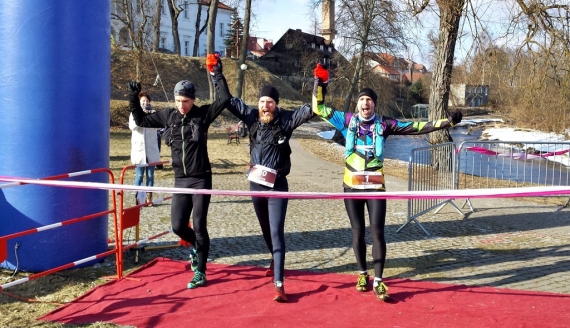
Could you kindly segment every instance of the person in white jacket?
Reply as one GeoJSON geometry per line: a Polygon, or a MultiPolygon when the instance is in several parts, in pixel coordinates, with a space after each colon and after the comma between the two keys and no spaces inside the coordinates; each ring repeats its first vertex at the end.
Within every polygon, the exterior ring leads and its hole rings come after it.
{"type": "MultiPolygon", "coordinates": [[[[157,129],[153,128],[140,127],[136,125],[132,114],[130,114],[129,121],[129,127],[132,131],[131,146],[131,161],[133,165],[146,164],[160,161],[160,153],[157,141],[157,129]]],[[[154,166],[149,166],[147,167],[137,167],[135,177],[135,185],[139,186],[143,184],[143,179],[146,171],[146,186],[154,186],[154,166]]],[[[150,95],[142,91],[139,95],[140,104],[145,113],[149,113],[156,112],[152,108],[150,95]]],[[[152,193],[146,193],[146,202],[152,202],[152,193]]],[[[138,204],[138,197],[136,197],[137,201],[135,202],[138,204]]]]}

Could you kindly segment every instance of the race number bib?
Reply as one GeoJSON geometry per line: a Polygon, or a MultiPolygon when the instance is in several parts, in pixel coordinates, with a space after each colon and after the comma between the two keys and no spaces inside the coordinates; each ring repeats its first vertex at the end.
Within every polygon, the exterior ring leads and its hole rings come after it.
{"type": "Polygon", "coordinates": [[[384,178],[382,172],[362,171],[360,172],[351,172],[352,184],[353,188],[360,189],[380,189],[384,188],[384,178]]]}
{"type": "Polygon", "coordinates": [[[255,165],[251,167],[251,168],[248,174],[248,180],[268,187],[273,188],[277,175],[277,171],[266,167],[261,165],[255,165]]]}

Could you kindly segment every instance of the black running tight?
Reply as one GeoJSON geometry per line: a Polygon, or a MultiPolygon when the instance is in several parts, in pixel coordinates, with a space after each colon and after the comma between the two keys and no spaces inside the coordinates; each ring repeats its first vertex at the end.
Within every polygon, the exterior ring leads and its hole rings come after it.
{"type": "MultiPolygon", "coordinates": [[[[172,199],[171,212],[171,221],[173,232],[185,241],[193,245],[196,249],[198,260],[198,266],[197,270],[203,273],[206,273],[206,264],[210,247],[210,238],[207,229],[207,216],[211,195],[186,194],[174,194],[172,199]],[[189,221],[192,213],[192,223],[193,229],[189,227],[189,221]]],[[[212,174],[206,174],[198,177],[175,178],[175,188],[202,189],[212,189],[212,174]]]]}
{"type": "MultiPolygon", "coordinates": [[[[386,199],[345,199],[344,201],[346,210],[352,227],[353,242],[352,242],[359,270],[362,271],[367,271],[366,254],[365,229],[366,228],[365,219],[365,205],[369,214],[371,236],[373,241],[372,251],[372,255],[374,263],[375,277],[382,278],[386,257],[386,242],[384,234],[386,211],[386,199]]],[[[378,190],[360,190],[348,188],[344,188],[344,192],[378,192],[378,190]]]]}
{"type": "MultiPolygon", "coordinates": [[[[285,247],[284,226],[288,202],[288,198],[251,197],[262,232],[263,236],[269,250],[273,256],[274,264],[274,281],[283,281],[284,274],[285,252],[285,247]]],[[[277,179],[273,188],[266,187],[250,181],[250,191],[288,191],[288,183],[286,177],[282,177],[277,179]]]]}

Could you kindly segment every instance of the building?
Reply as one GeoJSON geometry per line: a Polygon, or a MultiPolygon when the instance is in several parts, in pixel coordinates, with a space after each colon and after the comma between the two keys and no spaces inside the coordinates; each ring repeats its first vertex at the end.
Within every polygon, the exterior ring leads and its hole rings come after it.
{"type": "Polygon", "coordinates": [[[480,85],[458,84],[450,84],[450,92],[448,106],[469,107],[474,107],[486,105],[488,104],[489,85],[480,85]]]}
{"type": "MultiPolygon", "coordinates": [[[[200,22],[198,29],[202,28],[206,22],[211,1],[209,0],[177,0],[179,7],[183,9],[178,18],[178,32],[180,40],[180,48],[182,56],[192,56],[193,52],[196,34],[196,22],[198,10],[198,1],[202,3],[200,22]]],[[[218,4],[215,33],[215,50],[223,54],[225,51],[224,39],[227,38],[227,33],[230,29],[231,19],[231,13],[235,10],[219,1],[218,4]]],[[[165,52],[174,52],[174,40],[172,32],[172,26],[170,14],[168,9],[167,0],[162,0],[162,5],[160,27],[160,43],[159,48],[165,52]]],[[[111,34],[118,45],[126,47],[130,45],[130,40],[127,29],[121,20],[117,19],[116,15],[121,16],[122,10],[121,1],[113,0],[111,7],[112,18],[111,21],[111,34]]],[[[207,48],[207,28],[199,36],[198,49],[197,56],[205,56],[207,48]]],[[[148,43],[145,47],[150,49],[152,42],[152,23],[150,18],[146,25],[146,31],[148,43]]],[[[155,13],[152,5],[156,2],[150,1],[146,4],[150,7],[144,10],[149,13],[155,13]]],[[[129,0],[133,5],[138,7],[138,2],[135,0],[129,0]]],[[[134,19],[140,23],[140,15],[134,19]]],[[[152,18],[152,14],[148,15],[152,18]]]]}
{"type": "Polygon", "coordinates": [[[384,77],[396,82],[407,83],[413,83],[423,78],[428,71],[424,65],[412,61],[412,60],[394,56],[386,53],[375,53],[367,52],[365,55],[365,63],[369,66],[371,71],[384,77]]]}
{"type": "Polygon", "coordinates": [[[336,64],[333,58],[336,52],[333,42],[329,42],[323,37],[303,32],[299,29],[288,29],[285,33],[274,45],[269,51],[258,59],[257,63],[276,75],[287,76],[295,75],[306,68],[312,70],[319,59],[333,69],[336,64]]]}

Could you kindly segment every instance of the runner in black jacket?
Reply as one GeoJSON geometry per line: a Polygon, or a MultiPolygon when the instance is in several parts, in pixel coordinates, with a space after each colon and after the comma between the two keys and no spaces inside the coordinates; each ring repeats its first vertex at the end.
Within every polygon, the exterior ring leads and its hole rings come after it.
{"type": "MultiPolygon", "coordinates": [[[[226,81],[222,73],[221,60],[213,55],[208,55],[206,64],[211,73],[217,92],[217,98],[213,104],[199,106],[194,105],[195,95],[195,89],[193,83],[185,80],[177,83],[174,93],[177,108],[162,110],[152,114],[145,114],[140,106],[138,99],[138,94],[141,90],[140,83],[129,82],[129,94],[130,108],[137,126],[160,128],[165,127],[171,131],[166,134],[165,142],[171,146],[171,155],[175,178],[175,187],[180,188],[203,189],[212,189],[212,172],[207,150],[207,134],[209,126],[229,103],[230,95],[226,81]]],[[[195,273],[194,277],[187,287],[192,288],[203,286],[206,282],[206,266],[210,245],[210,240],[207,228],[207,214],[211,195],[174,194],[172,199],[171,212],[171,220],[173,231],[183,240],[195,246],[195,250],[190,248],[191,266],[195,273]],[[194,230],[188,226],[191,212],[194,230]]]]}
{"type": "MultiPolygon", "coordinates": [[[[278,107],[279,99],[279,92],[273,86],[265,86],[260,91],[258,107],[249,107],[240,98],[232,98],[227,109],[246,125],[250,133],[250,162],[251,168],[247,175],[250,182],[250,191],[288,191],[288,184],[286,176],[290,173],[291,165],[289,141],[294,129],[310,119],[313,115],[311,107],[306,104],[294,111],[284,110],[278,107]]],[[[285,253],[284,224],[288,202],[288,198],[252,197],[254,208],[266,243],[273,257],[270,267],[265,275],[274,277],[275,293],[273,300],[280,302],[287,302],[283,286],[285,253]]]]}

